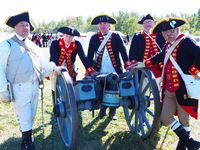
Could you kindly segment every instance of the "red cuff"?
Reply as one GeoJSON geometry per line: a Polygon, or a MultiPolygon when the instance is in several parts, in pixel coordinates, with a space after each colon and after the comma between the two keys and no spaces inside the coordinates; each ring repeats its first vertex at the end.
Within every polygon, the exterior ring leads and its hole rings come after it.
{"type": "Polygon", "coordinates": [[[194,76],[196,76],[198,72],[199,74],[200,70],[193,64],[189,69],[189,72],[194,76]]]}
{"type": "Polygon", "coordinates": [[[126,61],[128,62],[125,62],[124,67],[125,68],[131,65],[132,63],[130,61],[126,61]]]}
{"type": "Polygon", "coordinates": [[[44,78],[47,80],[50,80],[50,77],[49,76],[44,78]]]}
{"type": "Polygon", "coordinates": [[[131,65],[133,65],[137,63],[137,61],[136,60],[132,60],[131,63],[131,65]]]}
{"type": "Polygon", "coordinates": [[[149,60],[151,59],[147,60],[144,62],[146,67],[150,67],[149,68],[153,66],[153,64],[151,60],[149,60]]]}
{"type": "Polygon", "coordinates": [[[92,68],[94,67],[88,67],[86,70],[86,72],[89,76],[94,72],[96,71],[92,68]]]}

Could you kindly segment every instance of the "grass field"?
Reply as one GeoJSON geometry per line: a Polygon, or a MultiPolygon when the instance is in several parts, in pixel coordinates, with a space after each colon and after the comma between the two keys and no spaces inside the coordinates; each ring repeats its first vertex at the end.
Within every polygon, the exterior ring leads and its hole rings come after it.
{"type": "MultiPolygon", "coordinates": [[[[156,135],[147,140],[143,141],[130,132],[125,120],[124,115],[122,108],[119,108],[117,111],[118,120],[116,121],[111,120],[106,117],[101,120],[98,120],[92,117],[92,113],[88,111],[79,112],[78,144],[78,149],[81,150],[139,150],[151,150],[155,149],[166,150],[171,150],[175,149],[178,139],[172,131],[167,128],[162,126],[159,130],[156,135]]],[[[51,100],[50,85],[49,81],[45,81],[44,98],[44,109],[45,131],[45,136],[43,141],[42,128],[42,122],[41,103],[40,99],[38,105],[38,110],[33,130],[35,138],[35,143],[37,150],[41,150],[44,148],[47,150],[64,150],[65,148],[59,136],[59,132],[56,120],[52,112],[52,104],[51,100]]],[[[13,113],[12,105],[0,103],[0,150],[20,150],[21,134],[19,130],[17,121],[13,113]]],[[[191,119],[191,128],[192,130],[191,135],[196,139],[200,139],[200,120],[191,119]]],[[[77,65],[79,68],[78,72],[79,72],[78,78],[80,79],[84,73],[83,65],[80,65],[80,61],[78,59],[77,65]]],[[[95,111],[95,115],[96,117],[99,111],[95,111]]]]}

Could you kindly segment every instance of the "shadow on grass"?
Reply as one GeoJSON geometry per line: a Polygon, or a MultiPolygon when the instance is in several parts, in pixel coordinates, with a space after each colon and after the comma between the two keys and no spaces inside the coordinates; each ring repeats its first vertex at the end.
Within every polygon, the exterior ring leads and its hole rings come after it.
{"type": "MultiPolygon", "coordinates": [[[[65,148],[64,144],[62,142],[59,134],[59,130],[58,128],[56,119],[52,113],[46,112],[44,113],[47,113],[52,116],[51,117],[50,122],[45,123],[45,140],[43,140],[43,138],[42,125],[38,126],[37,128],[33,129],[34,137],[34,143],[37,150],[64,150],[65,148]],[[51,130],[51,132],[47,132],[50,130],[51,130]]],[[[20,150],[21,142],[21,138],[17,138],[13,137],[7,140],[2,144],[0,146],[0,150],[20,150]]]]}
{"type": "Polygon", "coordinates": [[[118,132],[114,134],[110,137],[107,140],[103,146],[103,149],[105,150],[109,149],[110,150],[143,150],[152,150],[156,149],[157,142],[159,141],[159,137],[158,135],[154,135],[153,137],[146,139],[148,140],[143,140],[139,137],[135,135],[135,134],[131,132],[126,131],[124,132],[118,132]]]}
{"type": "Polygon", "coordinates": [[[63,144],[61,139],[60,137],[60,133],[58,127],[56,118],[53,113],[46,112],[46,113],[50,113],[48,114],[52,116],[51,117],[50,122],[46,123],[45,125],[45,129],[47,132],[45,132],[45,137],[46,137],[45,140],[43,140],[42,125],[38,127],[38,128],[34,130],[34,134],[38,135],[35,138],[35,143],[37,150],[64,150],[65,148],[64,144],[63,144]],[[51,131],[47,136],[46,133],[47,134],[49,130],[51,131]],[[51,128],[48,128],[49,127],[51,128]]]}
{"type": "MultiPolygon", "coordinates": [[[[102,137],[103,137],[108,133],[103,130],[108,126],[109,122],[110,124],[111,119],[107,118],[102,122],[100,122],[100,120],[96,118],[94,118],[89,124],[83,127],[79,125],[79,134],[78,149],[83,150],[98,150],[102,149],[103,142],[102,141],[102,137]],[[95,125],[95,129],[94,127],[95,125]]],[[[79,119],[81,119],[80,116],[79,119]]]]}
{"type": "MultiPolygon", "coordinates": [[[[160,139],[159,134],[154,134],[154,136],[147,139],[148,140],[143,140],[137,136],[133,133],[128,131],[123,131],[117,132],[109,136],[108,137],[109,133],[105,129],[109,124],[111,120],[108,117],[101,120],[95,118],[85,126],[82,126],[82,120],[81,113],[79,113],[78,120],[79,121],[78,126],[79,131],[76,132],[80,133],[78,135],[78,142],[77,149],[80,150],[108,150],[106,149],[113,150],[147,150],[162,149],[162,143],[164,143],[165,139],[165,137],[159,147],[156,148],[157,143],[160,139]],[[103,139],[107,136],[105,140],[103,139]]],[[[51,117],[50,122],[45,123],[45,142],[43,139],[42,129],[42,125],[37,128],[33,130],[35,138],[35,145],[37,149],[38,150],[65,150],[66,148],[62,142],[59,133],[60,135],[56,119],[53,114],[53,113],[48,112],[44,112],[47,113],[52,116],[51,117]]],[[[12,137],[7,140],[7,141],[0,145],[0,150],[20,150],[20,147],[21,139],[12,137]]],[[[169,133],[166,131],[165,136],[169,133]]]]}
{"type": "Polygon", "coordinates": [[[21,139],[19,138],[12,137],[14,138],[10,138],[2,144],[0,146],[0,150],[20,150],[20,145],[21,147],[20,142],[21,144],[21,139]]]}
{"type": "MultiPolygon", "coordinates": [[[[143,140],[131,131],[123,131],[117,132],[109,136],[106,140],[102,141],[105,136],[108,135],[107,131],[103,130],[107,127],[111,120],[107,118],[102,122],[97,119],[92,120],[89,124],[84,127],[80,128],[79,129],[79,140],[78,149],[83,150],[133,150],[152,150],[157,149],[157,145],[159,140],[160,140],[160,136],[158,132],[157,132],[146,140],[143,140]]],[[[164,137],[163,142],[163,143],[162,142],[159,149],[162,149],[162,145],[164,143],[165,139],[164,137]]],[[[169,134],[167,130],[165,135],[169,134]]]]}

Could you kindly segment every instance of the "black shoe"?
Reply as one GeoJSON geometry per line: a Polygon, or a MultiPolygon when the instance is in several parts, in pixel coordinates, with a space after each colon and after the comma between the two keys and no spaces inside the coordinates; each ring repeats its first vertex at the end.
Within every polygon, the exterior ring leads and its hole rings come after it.
{"type": "Polygon", "coordinates": [[[196,141],[192,138],[190,136],[189,132],[188,132],[184,129],[182,125],[175,130],[174,131],[179,138],[184,144],[185,142],[185,146],[189,149],[187,150],[198,150],[200,147],[200,142],[196,141]]]}
{"type": "Polygon", "coordinates": [[[110,119],[117,120],[118,119],[116,115],[116,108],[110,108],[109,117],[110,119]]]}
{"type": "Polygon", "coordinates": [[[36,150],[36,149],[33,142],[30,142],[22,141],[21,146],[21,150],[36,150]]]}
{"type": "Polygon", "coordinates": [[[118,119],[116,115],[112,115],[114,116],[108,116],[113,120],[117,120],[118,119]]]}
{"type": "Polygon", "coordinates": [[[177,145],[176,150],[186,150],[186,146],[184,142],[183,141],[179,139],[179,141],[177,145]]]}
{"type": "Polygon", "coordinates": [[[188,144],[188,150],[199,150],[200,148],[200,142],[196,141],[192,138],[190,138],[188,144]]]}
{"type": "Polygon", "coordinates": [[[102,119],[105,115],[106,117],[106,109],[102,108],[104,109],[100,109],[100,111],[97,117],[98,119],[102,119]]]}
{"type": "Polygon", "coordinates": [[[135,101],[133,97],[131,97],[133,96],[129,97],[131,104],[127,107],[130,109],[134,109],[135,107],[135,101]]]}

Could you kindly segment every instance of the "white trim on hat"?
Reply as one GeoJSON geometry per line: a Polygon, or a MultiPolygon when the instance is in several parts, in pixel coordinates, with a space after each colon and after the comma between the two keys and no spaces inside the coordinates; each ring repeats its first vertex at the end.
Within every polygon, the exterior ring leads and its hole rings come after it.
{"type": "Polygon", "coordinates": [[[176,21],[174,20],[173,20],[170,22],[170,26],[173,28],[175,28],[176,21]]]}

